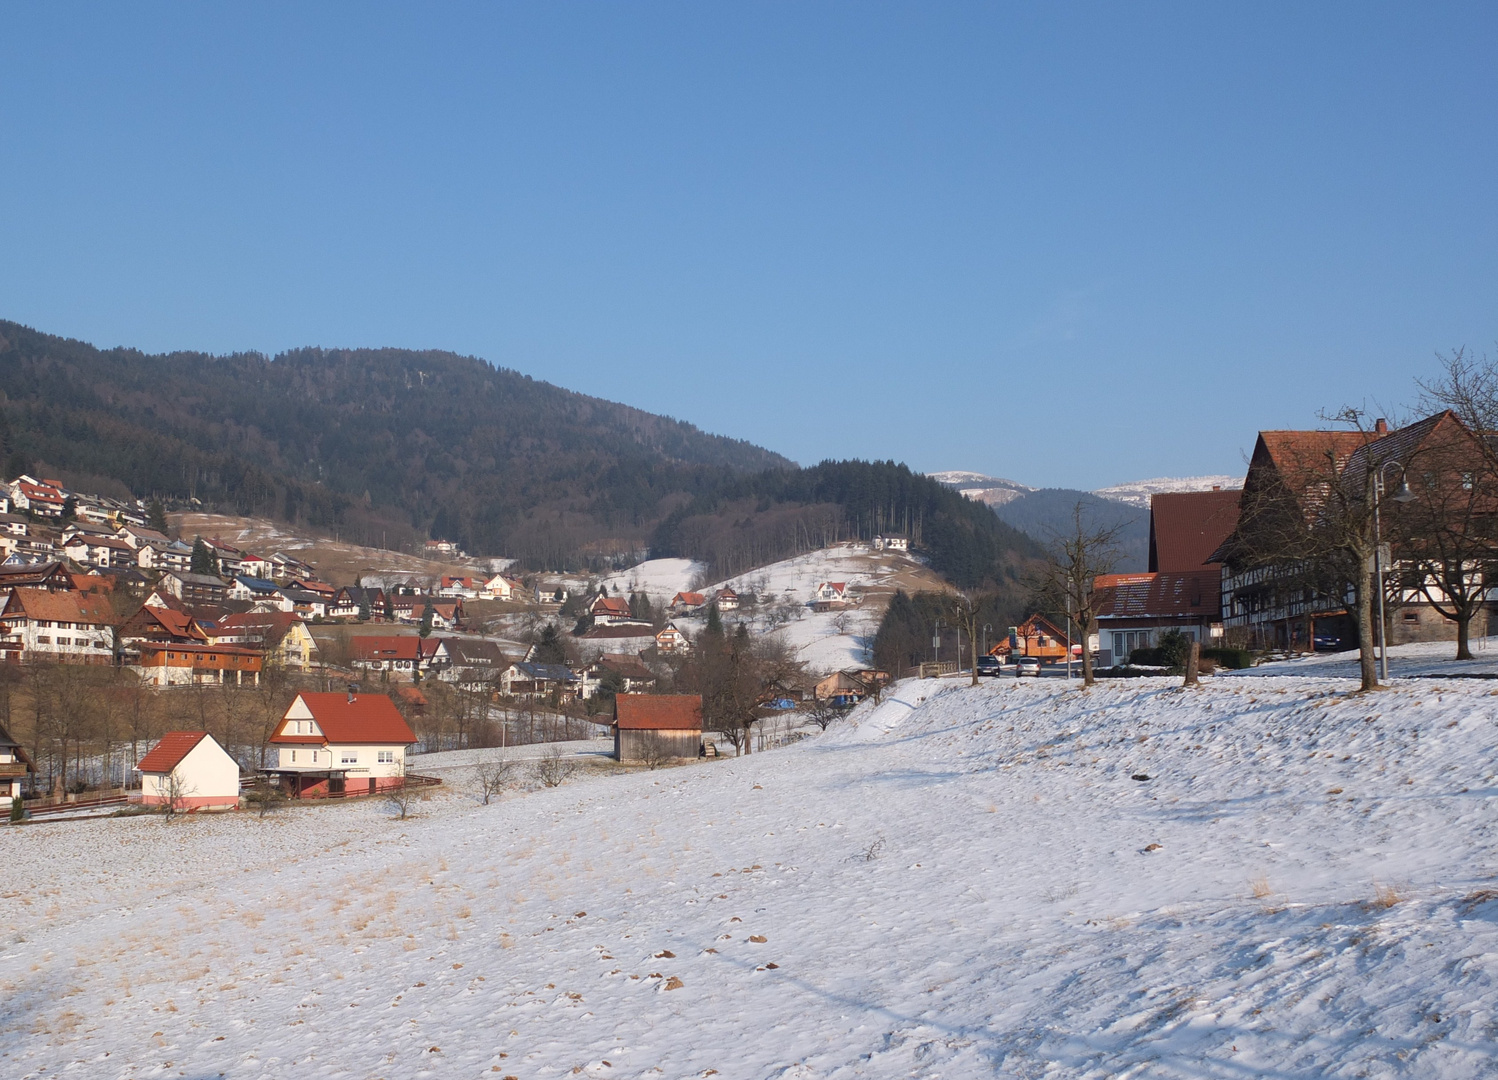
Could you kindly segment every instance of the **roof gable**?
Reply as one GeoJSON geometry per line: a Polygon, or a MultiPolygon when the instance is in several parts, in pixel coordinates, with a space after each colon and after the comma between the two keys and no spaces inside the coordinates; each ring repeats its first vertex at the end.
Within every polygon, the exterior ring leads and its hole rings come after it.
{"type": "Polygon", "coordinates": [[[1156,494],[1151,501],[1149,567],[1151,571],[1186,572],[1200,570],[1238,524],[1240,492],[1236,490],[1215,491],[1156,494]]]}
{"type": "Polygon", "coordinates": [[[307,715],[318,725],[327,744],[409,744],[417,741],[414,733],[388,696],[375,694],[307,692],[297,695],[271,742],[297,742],[305,739],[283,734],[288,721],[307,715]]]}
{"type": "Polygon", "coordinates": [[[151,774],[167,774],[172,772],[202,740],[212,738],[205,732],[179,732],[167,732],[151,751],[141,758],[136,767],[139,772],[151,774]]]}

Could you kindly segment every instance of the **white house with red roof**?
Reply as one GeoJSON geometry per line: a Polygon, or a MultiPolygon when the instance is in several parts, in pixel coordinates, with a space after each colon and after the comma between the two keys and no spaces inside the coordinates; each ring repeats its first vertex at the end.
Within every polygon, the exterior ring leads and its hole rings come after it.
{"type": "Polygon", "coordinates": [[[593,618],[596,625],[612,625],[632,621],[631,611],[628,602],[622,598],[601,594],[590,604],[589,613],[593,618]]]}
{"type": "Polygon", "coordinates": [[[167,732],[135,767],[142,775],[142,804],[146,806],[172,806],[174,810],[185,811],[234,809],[238,807],[240,790],[240,769],[238,764],[211,735],[204,732],[179,732],[167,732]]]}
{"type": "Polygon", "coordinates": [[[416,741],[416,736],[389,696],[351,691],[347,693],[300,693],[288,709],[269,742],[278,750],[278,762],[273,770],[293,797],[310,798],[366,794],[403,786],[407,748],[416,741]]]}
{"type": "Polygon", "coordinates": [[[847,594],[847,585],[843,582],[822,582],[817,584],[813,592],[813,610],[822,611],[833,610],[846,607],[848,599],[847,594]]]}
{"type": "Polygon", "coordinates": [[[515,591],[521,587],[520,583],[502,574],[497,574],[484,582],[480,590],[481,597],[485,599],[506,600],[511,600],[514,596],[515,591]]]}

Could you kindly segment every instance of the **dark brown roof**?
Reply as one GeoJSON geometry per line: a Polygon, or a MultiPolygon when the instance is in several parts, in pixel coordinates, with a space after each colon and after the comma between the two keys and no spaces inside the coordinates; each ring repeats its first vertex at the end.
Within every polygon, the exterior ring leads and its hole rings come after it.
{"type": "Polygon", "coordinates": [[[1212,554],[1232,532],[1238,522],[1240,492],[1235,490],[1168,493],[1154,495],[1151,501],[1149,568],[1151,572],[1194,572],[1202,569],[1212,554]]]}
{"type": "Polygon", "coordinates": [[[1104,575],[1095,580],[1098,618],[1130,618],[1153,617],[1216,618],[1220,613],[1220,570],[1214,569],[1190,573],[1157,573],[1104,575]]]}
{"type": "Polygon", "coordinates": [[[614,726],[628,730],[702,730],[702,700],[700,695],[660,695],[622,694],[616,696],[614,726]]]}

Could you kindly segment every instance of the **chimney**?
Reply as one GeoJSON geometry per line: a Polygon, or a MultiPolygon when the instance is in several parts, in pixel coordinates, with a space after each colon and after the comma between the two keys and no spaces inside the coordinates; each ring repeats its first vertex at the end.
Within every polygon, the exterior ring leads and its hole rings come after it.
{"type": "Polygon", "coordinates": [[[1375,422],[1374,429],[1374,433],[1378,435],[1384,435],[1388,433],[1388,426],[1386,418],[1378,418],[1375,422]]]}
{"type": "Polygon", "coordinates": [[[1221,491],[1221,485],[1212,485],[1212,491],[1217,492],[1221,491]]]}
{"type": "Polygon", "coordinates": [[[354,704],[359,688],[358,683],[349,683],[347,689],[347,704],[354,704]]]}

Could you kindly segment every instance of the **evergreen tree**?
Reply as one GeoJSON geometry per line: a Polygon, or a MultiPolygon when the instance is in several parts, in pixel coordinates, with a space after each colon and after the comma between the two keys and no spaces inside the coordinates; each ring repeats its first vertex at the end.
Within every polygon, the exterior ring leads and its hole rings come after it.
{"type": "Polygon", "coordinates": [[[434,614],[434,607],[429,599],[424,607],[420,625],[419,636],[423,638],[429,637],[432,631],[434,614]]]}
{"type": "Polygon", "coordinates": [[[212,550],[202,538],[198,537],[194,542],[191,556],[190,569],[191,573],[212,576],[218,576],[220,571],[217,559],[212,550]]]}
{"type": "Polygon", "coordinates": [[[149,506],[147,514],[148,518],[148,526],[152,529],[165,535],[169,527],[163,504],[157,499],[153,499],[149,506]]]}
{"type": "Polygon", "coordinates": [[[542,629],[538,638],[534,655],[535,662],[549,664],[567,664],[566,647],[557,623],[548,623],[542,629]]]}
{"type": "Polygon", "coordinates": [[[716,602],[709,605],[704,635],[710,640],[720,645],[724,638],[724,628],[716,602]]]}

